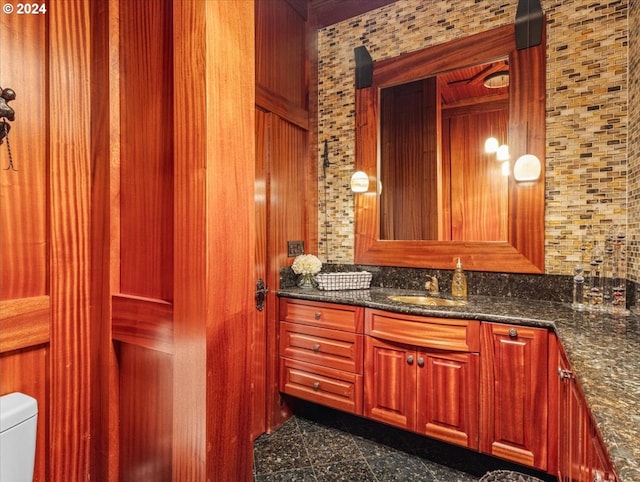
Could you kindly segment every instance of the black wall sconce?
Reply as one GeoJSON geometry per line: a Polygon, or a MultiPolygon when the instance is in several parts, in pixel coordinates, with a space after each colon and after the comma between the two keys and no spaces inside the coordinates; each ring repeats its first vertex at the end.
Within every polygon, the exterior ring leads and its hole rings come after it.
{"type": "Polygon", "coordinates": [[[515,23],[516,48],[520,50],[539,45],[542,41],[542,33],[543,19],[544,15],[539,0],[519,0],[517,8],[515,23]]]}
{"type": "Polygon", "coordinates": [[[373,63],[372,58],[365,46],[361,46],[354,49],[355,60],[356,64],[355,71],[355,79],[356,89],[360,89],[369,87],[372,85],[373,77],[373,63]]]}
{"type": "Polygon", "coordinates": [[[14,168],[8,136],[11,126],[7,121],[15,121],[15,111],[8,104],[8,102],[15,100],[16,96],[15,92],[9,88],[0,88],[0,145],[6,140],[9,163],[7,168],[4,170],[17,170],[14,168]]]}

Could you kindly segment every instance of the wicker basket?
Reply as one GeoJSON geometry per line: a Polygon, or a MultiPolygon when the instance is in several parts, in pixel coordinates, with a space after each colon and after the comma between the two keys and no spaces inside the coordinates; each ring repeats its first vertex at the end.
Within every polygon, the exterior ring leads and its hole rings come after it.
{"type": "Polygon", "coordinates": [[[370,286],[372,274],[366,271],[360,272],[348,272],[322,273],[318,274],[315,278],[318,284],[318,288],[321,290],[353,290],[368,289],[370,286]]]}

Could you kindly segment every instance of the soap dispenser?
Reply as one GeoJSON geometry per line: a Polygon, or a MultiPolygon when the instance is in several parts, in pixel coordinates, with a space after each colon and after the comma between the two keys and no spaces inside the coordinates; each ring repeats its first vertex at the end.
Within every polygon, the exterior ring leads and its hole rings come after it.
{"type": "Polygon", "coordinates": [[[455,270],[453,275],[451,292],[454,299],[467,299],[467,283],[466,276],[463,270],[461,260],[458,256],[455,270]]]}

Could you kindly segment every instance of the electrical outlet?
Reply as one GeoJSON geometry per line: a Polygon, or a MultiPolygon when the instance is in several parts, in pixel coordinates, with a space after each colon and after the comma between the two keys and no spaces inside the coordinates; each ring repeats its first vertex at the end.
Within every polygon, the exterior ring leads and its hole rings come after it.
{"type": "Polygon", "coordinates": [[[294,241],[287,241],[287,257],[293,257],[304,254],[304,241],[300,240],[294,241]]]}

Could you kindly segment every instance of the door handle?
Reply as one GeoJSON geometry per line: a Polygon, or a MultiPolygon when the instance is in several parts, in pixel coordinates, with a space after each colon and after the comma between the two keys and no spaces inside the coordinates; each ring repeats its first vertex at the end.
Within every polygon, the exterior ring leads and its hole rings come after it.
{"type": "Polygon", "coordinates": [[[256,308],[259,312],[264,310],[266,295],[269,291],[265,284],[264,280],[261,278],[259,278],[256,283],[256,291],[255,295],[256,303],[256,308]]]}

